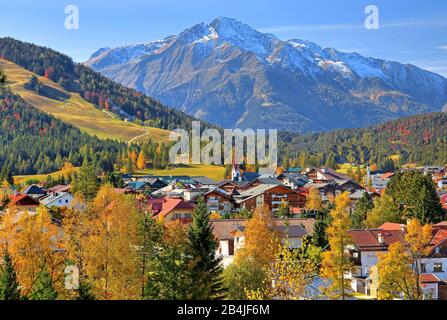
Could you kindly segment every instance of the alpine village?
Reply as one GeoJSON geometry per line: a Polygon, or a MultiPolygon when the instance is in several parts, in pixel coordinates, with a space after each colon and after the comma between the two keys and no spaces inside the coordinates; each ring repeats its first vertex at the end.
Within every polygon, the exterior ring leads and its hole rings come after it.
{"type": "Polygon", "coordinates": [[[325,300],[447,300],[447,113],[431,112],[390,120],[361,129],[339,129],[318,133],[296,133],[278,128],[278,165],[274,168],[248,164],[214,165],[177,165],[169,163],[169,132],[178,127],[190,129],[194,117],[168,107],[141,92],[117,83],[84,64],[75,63],[68,57],[51,49],[9,38],[0,38],[0,250],[0,300],[136,300],[140,299],[325,300]]]}

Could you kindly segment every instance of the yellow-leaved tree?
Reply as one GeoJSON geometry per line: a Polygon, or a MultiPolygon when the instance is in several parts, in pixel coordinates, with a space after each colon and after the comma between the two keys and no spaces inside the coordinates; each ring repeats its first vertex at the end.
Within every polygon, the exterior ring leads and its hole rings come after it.
{"type": "MultiPolygon", "coordinates": [[[[79,278],[78,289],[84,287],[84,288],[89,287],[87,276],[85,268],[87,259],[86,256],[86,249],[89,236],[92,231],[90,230],[91,226],[90,220],[91,216],[87,210],[78,210],[78,204],[83,200],[78,197],[74,198],[74,205],[63,213],[62,226],[64,235],[63,239],[66,252],[66,256],[69,264],[73,264],[78,269],[79,278]]],[[[79,298],[79,289],[76,293],[76,291],[67,292],[67,295],[72,298],[79,298]]]]}
{"type": "Polygon", "coordinates": [[[140,293],[140,283],[138,273],[138,250],[137,246],[138,226],[138,214],[133,199],[121,194],[117,194],[111,185],[103,185],[88,209],[90,216],[88,223],[88,234],[85,238],[85,267],[86,273],[92,285],[93,292],[97,298],[106,300],[117,299],[136,299],[140,293]]]}
{"type": "Polygon", "coordinates": [[[279,241],[278,235],[274,229],[275,223],[271,212],[267,206],[263,206],[257,208],[254,212],[252,218],[245,223],[243,234],[244,238],[244,246],[236,252],[235,262],[237,263],[240,259],[248,259],[253,263],[261,267],[266,267],[274,260],[279,241]]]}
{"type": "Polygon", "coordinates": [[[322,198],[318,189],[314,188],[309,191],[309,193],[306,205],[307,209],[316,212],[316,211],[320,212],[323,211],[322,198]]]}
{"type": "Polygon", "coordinates": [[[306,290],[307,286],[313,281],[318,272],[318,267],[314,260],[310,257],[302,250],[290,250],[288,241],[278,246],[273,262],[266,268],[266,280],[267,284],[262,289],[252,290],[245,290],[246,297],[251,300],[277,299],[284,300],[290,300],[303,299],[307,297],[306,290]]]}
{"type": "Polygon", "coordinates": [[[146,161],[143,150],[141,150],[138,157],[137,162],[137,168],[141,170],[144,169],[145,169],[146,165],[146,161]]]}
{"type": "Polygon", "coordinates": [[[2,244],[7,247],[14,261],[18,280],[21,286],[21,294],[28,298],[33,298],[32,296],[34,287],[42,274],[48,271],[51,284],[58,292],[62,291],[62,278],[64,273],[65,263],[65,259],[63,250],[62,235],[58,226],[52,222],[51,216],[47,208],[42,206],[37,209],[37,212],[31,213],[11,208],[3,215],[0,235],[2,244]]]}
{"type": "Polygon", "coordinates": [[[327,280],[328,286],[320,288],[325,295],[332,299],[340,299],[344,300],[350,294],[350,280],[345,276],[352,268],[352,262],[346,248],[352,243],[348,232],[350,228],[351,223],[348,209],[350,204],[349,193],[346,192],[337,196],[335,200],[335,208],[329,213],[332,219],[332,223],[326,229],[330,250],[323,253],[323,257],[321,271],[321,276],[327,280]]]}
{"type": "Polygon", "coordinates": [[[405,236],[405,242],[396,242],[390,245],[387,253],[379,255],[379,260],[377,266],[379,290],[378,299],[384,299],[403,298],[409,300],[419,300],[423,298],[423,294],[420,282],[420,277],[422,270],[421,260],[431,252],[430,244],[432,237],[432,227],[429,225],[421,225],[417,219],[413,219],[408,223],[405,236]]]}

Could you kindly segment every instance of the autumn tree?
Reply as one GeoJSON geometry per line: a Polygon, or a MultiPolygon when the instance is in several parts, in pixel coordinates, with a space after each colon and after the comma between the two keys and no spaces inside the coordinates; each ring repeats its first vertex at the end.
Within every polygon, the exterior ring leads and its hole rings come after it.
{"type": "Polygon", "coordinates": [[[65,180],[65,181],[69,181],[71,178],[74,172],[74,165],[69,162],[65,162],[62,168],[61,169],[62,174],[65,180]]]}
{"type": "Polygon", "coordinates": [[[421,264],[422,259],[430,253],[431,249],[430,245],[432,237],[432,228],[430,224],[423,225],[416,219],[412,219],[407,226],[405,237],[405,243],[397,242],[391,245],[387,253],[379,256],[379,261],[377,266],[379,277],[379,299],[390,299],[402,296],[406,299],[411,300],[421,300],[423,296],[420,280],[420,276],[423,272],[421,264]]]}
{"type": "Polygon", "coordinates": [[[287,242],[284,244],[279,246],[274,261],[268,270],[268,279],[271,284],[268,295],[272,299],[291,300],[305,298],[307,287],[318,274],[318,268],[314,260],[310,257],[305,255],[304,251],[296,250],[290,250],[287,242]]]}
{"type": "Polygon", "coordinates": [[[17,278],[17,276],[12,259],[7,249],[5,249],[3,254],[2,261],[0,268],[0,300],[19,300],[21,297],[19,285],[17,278]]]}
{"type": "Polygon", "coordinates": [[[191,272],[195,284],[192,296],[193,299],[217,299],[223,297],[224,293],[222,282],[222,273],[221,258],[217,258],[215,252],[217,248],[217,243],[213,233],[212,227],[209,220],[209,214],[207,206],[202,197],[199,199],[197,206],[194,210],[192,217],[192,222],[189,227],[188,234],[190,245],[190,253],[192,269],[191,272]]]}
{"type": "Polygon", "coordinates": [[[146,161],[143,150],[141,150],[138,157],[137,162],[137,168],[141,170],[144,169],[145,169],[146,165],[146,161]]]}
{"type": "Polygon", "coordinates": [[[280,205],[278,209],[275,213],[275,216],[278,218],[289,218],[292,216],[288,203],[283,198],[280,205]]]}
{"type": "Polygon", "coordinates": [[[92,233],[90,220],[91,216],[89,211],[85,210],[76,210],[77,202],[82,201],[81,199],[75,198],[73,207],[67,210],[63,213],[62,226],[64,234],[63,240],[68,262],[73,264],[77,269],[79,276],[78,289],[74,288],[74,295],[76,299],[85,300],[89,297],[91,298],[93,294],[90,292],[91,286],[85,269],[87,258],[86,258],[89,235],[92,233]]]}
{"type": "Polygon", "coordinates": [[[257,264],[262,267],[266,267],[268,265],[274,260],[279,240],[277,233],[274,229],[275,223],[273,219],[272,214],[267,206],[262,207],[260,206],[255,211],[252,218],[245,223],[244,236],[245,239],[244,246],[236,252],[235,262],[243,258],[249,259],[252,263],[257,264]]]}
{"type": "Polygon", "coordinates": [[[321,276],[325,278],[329,281],[329,286],[321,289],[327,296],[333,299],[340,299],[344,300],[349,294],[350,286],[350,280],[345,276],[352,268],[352,263],[346,249],[347,245],[352,243],[348,232],[351,224],[348,210],[350,201],[349,197],[349,193],[346,192],[336,197],[335,202],[335,208],[330,213],[333,222],[326,228],[330,250],[323,253],[321,276]]]}
{"type": "Polygon", "coordinates": [[[309,210],[313,211],[314,213],[323,211],[322,198],[318,189],[312,188],[314,189],[310,189],[308,197],[306,204],[306,208],[309,210]]]}
{"type": "Polygon", "coordinates": [[[266,270],[258,265],[253,263],[247,258],[244,257],[232,263],[226,267],[223,273],[224,284],[227,291],[227,298],[231,300],[244,300],[248,299],[247,292],[253,292],[258,290],[264,293],[268,288],[269,284],[267,278],[266,270]]]}
{"type": "Polygon", "coordinates": [[[111,185],[103,185],[88,210],[91,217],[89,223],[89,233],[86,239],[85,269],[88,277],[91,281],[92,289],[95,296],[104,300],[121,299],[135,299],[139,294],[139,282],[137,270],[138,266],[138,254],[136,246],[137,240],[137,214],[133,199],[123,195],[117,194],[111,185]]]}
{"type": "Polygon", "coordinates": [[[395,204],[393,199],[390,195],[384,194],[380,198],[376,198],[374,201],[373,209],[368,213],[366,221],[366,225],[370,228],[376,228],[380,226],[385,222],[398,223],[403,223],[402,213],[399,209],[395,204]]]}
{"type": "Polygon", "coordinates": [[[130,152],[130,158],[132,162],[132,163],[135,167],[137,164],[138,155],[136,151],[134,150],[130,152]]]}
{"type": "Polygon", "coordinates": [[[14,261],[18,279],[21,286],[21,292],[23,296],[29,296],[43,272],[48,272],[51,280],[57,291],[61,289],[61,281],[64,271],[64,264],[65,258],[62,250],[63,245],[60,233],[58,227],[53,223],[49,212],[46,207],[39,207],[36,214],[30,214],[27,212],[18,212],[12,209],[3,218],[1,237],[3,241],[6,241],[10,253],[14,261]]]}

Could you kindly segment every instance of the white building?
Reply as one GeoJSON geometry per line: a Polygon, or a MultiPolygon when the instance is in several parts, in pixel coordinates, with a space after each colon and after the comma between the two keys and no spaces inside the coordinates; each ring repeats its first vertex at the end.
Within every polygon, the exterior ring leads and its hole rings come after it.
{"type": "Polygon", "coordinates": [[[70,207],[74,198],[74,197],[71,193],[67,192],[55,192],[40,200],[40,203],[44,205],[49,208],[54,207],[70,207]]]}

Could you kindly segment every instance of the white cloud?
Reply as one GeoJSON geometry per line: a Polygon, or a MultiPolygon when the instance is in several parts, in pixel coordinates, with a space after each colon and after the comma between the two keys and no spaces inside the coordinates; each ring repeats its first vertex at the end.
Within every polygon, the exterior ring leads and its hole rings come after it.
{"type": "Polygon", "coordinates": [[[447,45],[442,45],[444,46],[439,46],[438,49],[447,50],[447,45]]]}

